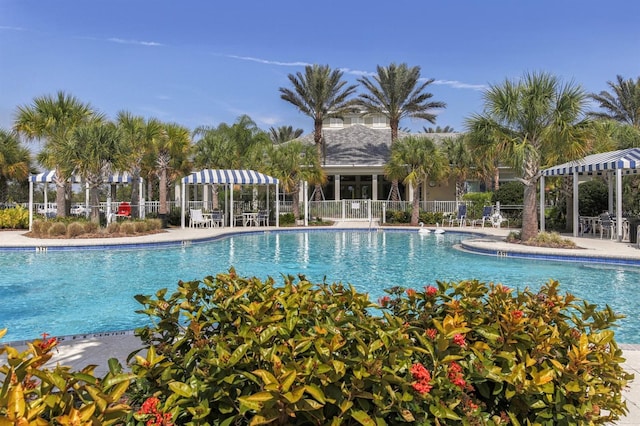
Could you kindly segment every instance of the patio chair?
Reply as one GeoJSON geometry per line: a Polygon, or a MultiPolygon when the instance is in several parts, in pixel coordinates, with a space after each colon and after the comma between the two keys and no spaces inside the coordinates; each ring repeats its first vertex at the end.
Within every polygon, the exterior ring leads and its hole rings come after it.
{"type": "Polygon", "coordinates": [[[467,220],[466,216],[467,212],[467,206],[464,204],[458,206],[458,210],[457,215],[458,216],[454,217],[453,216],[449,218],[449,226],[454,226],[452,225],[456,224],[461,227],[467,224],[467,220]]]}
{"type": "Polygon", "coordinates": [[[491,218],[493,210],[493,206],[483,206],[482,218],[477,221],[477,222],[481,223],[482,228],[486,227],[485,226],[485,223],[491,223],[491,218]]]}
{"type": "Polygon", "coordinates": [[[257,215],[256,222],[257,220],[257,226],[262,226],[260,225],[268,226],[269,222],[269,216],[267,211],[265,210],[260,210],[257,215]]]}
{"type": "Polygon", "coordinates": [[[501,228],[502,224],[502,223],[506,222],[508,228],[509,224],[508,225],[509,221],[508,219],[503,217],[500,213],[494,213],[490,218],[492,226],[495,228],[501,228]]]}
{"type": "Polygon", "coordinates": [[[208,218],[205,218],[201,209],[190,209],[190,218],[189,227],[209,227],[213,226],[212,220],[208,218]]]}
{"type": "Polygon", "coordinates": [[[605,232],[608,233],[609,239],[613,239],[615,232],[615,224],[612,219],[609,213],[601,213],[599,222],[600,236],[601,240],[605,232]]]}
{"type": "Polygon", "coordinates": [[[224,215],[222,211],[218,210],[214,210],[211,214],[211,221],[213,226],[218,227],[223,227],[224,225],[224,215]]]}

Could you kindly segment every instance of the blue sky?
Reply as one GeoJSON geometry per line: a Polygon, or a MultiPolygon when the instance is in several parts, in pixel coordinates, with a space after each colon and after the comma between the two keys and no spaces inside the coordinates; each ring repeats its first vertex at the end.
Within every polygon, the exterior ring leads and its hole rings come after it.
{"type": "MultiPolygon", "coordinates": [[[[436,80],[429,88],[434,100],[446,102],[447,108],[438,113],[437,125],[463,130],[465,117],[482,111],[482,91],[491,84],[520,77],[526,72],[545,71],[582,86],[589,93],[608,89],[607,82],[616,80],[616,75],[634,79],[640,76],[640,2],[629,0],[594,1],[590,0],[519,1],[493,0],[428,1],[328,0],[324,2],[244,0],[225,1],[121,0],[0,0],[0,127],[10,128],[18,105],[29,105],[36,96],[53,94],[62,89],[113,118],[119,110],[193,127],[234,122],[241,114],[247,114],[263,129],[289,124],[310,133],[313,122],[280,98],[279,87],[290,87],[287,75],[303,71],[306,64],[325,64],[344,71],[345,79],[354,84],[361,75],[372,75],[378,65],[385,66],[393,62],[421,67],[422,77],[436,80]]],[[[400,125],[418,131],[430,123],[406,119],[400,125]]]]}

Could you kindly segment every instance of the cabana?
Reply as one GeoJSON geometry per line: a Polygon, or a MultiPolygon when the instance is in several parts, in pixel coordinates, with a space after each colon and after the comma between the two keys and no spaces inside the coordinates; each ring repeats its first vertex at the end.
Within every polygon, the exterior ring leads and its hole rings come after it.
{"type": "MultiPolygon", "coordinates": [[[[579,175],[608,175],[612,177],[615,173],[615,210],[613,201],[614,187],[613,179],[609,179],[609,211],[615,211],[617,224],[622,223],[622,175],[637,174],[640,167],[640,148],[630,148],[628,149],[620,150],[586,156],[582,159],[565,163],[541,171],[540,184],[540,230],[545,231],[544,207],[545,203],[545,177],[573,176],[573,237],[578,236],[579,205],[578,191],[579,175]]],[[[622,226],[616,226],[617,240],[622,242],[623,234],[622,226]]]]}
{"type": "MultiPolygon", "coordinates": [[[[32,230],[33,216],[33,199],[34,183],[45,183],[44,200],[45,206],[48,204],[47,199],[47,191],[46,187],[50,183],[54,182],[56,178],[56,174],[55,170],[49,171],[29,176],[29,230],[32,230]]],[[[131,183],[131,178],[130,174],[126,172],[115,173],[107,177],[104,181],[105,184],[116,184],[131,183]]],[[[69,180],[69,182],[73,184],[81,184],[81,178],[73,174],[69,180]]],[[[85,206],[88,210],[89,198],[88,187],[85,193],[85,206]]],[[[140,200],[142,200],[143,180],[144,179],[140,178],[140,200]]],[[[107,217],[109,217],[110,203],[107,203],[107,217]]]]}
{"type": "MultiPolygon", "coordinates": [[[[186,184],[199,184],[206,185],[211,184],[228,185],[230,194],[230,205],[233,206],[233,185],[275,185],[276,191],[276,212],[275,214],[276,226],[279,226],[279,205],[277,201],[277,195],[279,191],[279,180],[270,176],[251,170],[207,169],[195,172],[181,179],[181,208],[181,227],[185,228],[186,192],[186,184]]],[[[231,227],[235,226],[232,214],[229,221],[231,227]]],[[[269,199],[267,195],[267,204],[269,199]]]]}

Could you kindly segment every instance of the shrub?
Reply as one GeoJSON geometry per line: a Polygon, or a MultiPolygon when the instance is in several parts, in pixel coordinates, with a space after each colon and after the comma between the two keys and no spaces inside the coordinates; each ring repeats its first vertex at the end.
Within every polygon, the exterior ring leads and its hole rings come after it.
{"type": "Polygon", "coordinates": [[[73,238],[84,234],[85,232],[85,228],[82,223],[77,222],[73,222],[68,225],[66,231],[66,236],[69,238],[73,238]]]}
{"type": "Polygon", "coordinates": [[[143,233],[147,231],[147,223],[144,221],[135,221],[133,222],[134,226],[134,229],[135,233],[143,233]]]}
{"type": "Polygon", "coordinates": [[[492,205],[493,192],[473,192],[471,193],[467,193],[462,196],[462,199],[466,202],[468,207],[467,214],[467,218],[482,219],[483,207],[492,205]]]}
{"type": "Polygon", "coordinates": [[[120,227],[119,223],[115,222],[112,222],[107,225],[106,232],[109,234],[116,234],[120,232],[120,227]]]}
{"type": "Polygon", "coordinates": [[[503,205],[522,205],[524,202],[524,184],[518,181],[510,181],[504,183],[500,185],[499,189],[493,193],[493,203],[499,202],[503,205]]]}
{"type": "Polygon", "coordinates": [[[276,287],[272,279],[239,278],[232,269],[229,273],[190,282],[180,282],[177,291],[169,296],[166,289],[158,291],[155,296],[136,295],[152,325],[135,330],[147,350],[146,358],[132,353],[133,370],[137,377],[130,397],[139,405],[152,398],[156,412],[169,413],[176,424],[395,424],[406,422],[417,424],[599,424],[614,421],[627,411],[620,393],[632,377],[619,365],[624,361],[610,329],[620,317],[607,308],[599,312],[594,306],[558,292],[558,283],[550,281],[537,292],[512,290],[502,285],[486,284],[473,280],[429,286],[420,291],[396,287],[380,300],[383,316],[366,296],[343,284],[314,285],[302,278],[285,277],[283,287],[276,287]]]}
{"type": "MultiPolygon", "coordinates": [[[[42,367],[53,357],[58,341],[44,334],[42,338],[29,343],[27,351],[21,352],[10,346],[0,347],[0,355],[6,355],[7,363],[0,364],[0,424],[22,425],[55,424],[65,425],[80,424],[98,424],[105,425],[122,424],[120,419],[125,419],[131,408],[120,400],[130,384],[131,374],[124,373],[122,367],[115,359],[109,360],[109,372],[102,378],[93,377],[94,366],[88,366],[78,372],[73,372],[67,367],[59,365],[52,369],[42,367]]],[[[7,332],[0,329],[0,338],[7,332]]]]}
{"type": "Polygon", "coordinates": [[[386,222],[392,224],[405,223],[409,223],[411,218],[411,211],[391,210],[386,210],[386,222]]]}
{"type": "Polygon", "coordinates": [[[13,229],[28,229],[29,225],[29,214],[28,210],[23,208],[20,206],[16,206],[15,208],[11,208],[5,209],[0,210],[0,228],[13,229]]]}
{"type": "Polygon", "coordinates": [[[66,226],[64,222],[52,222],[50,227],[49,227],[47,232],[49,237],[53,237],[62,236],[66,234],[66,226]]]}
{"type": "Polygon", "coordinates": [[[97,223],[89,221],[84,221],[83,224],[85,233],[88,234],[94,234],[98,232],[99,225],[97,223]]]}
{"type": "Polygon", "coordinates": [[[44,237],[48,236],[48,231],[51,226],[53,222],[42,220],[34,220],[32,224],[32,232],[35,237],[44,237]]]}
{"type": "Polygon", "coordinates": [[[152,231],[154,230],[158,230],[162,229],[162,221],[158,219],[146,219],[147,226],[148,230],[152,231]]]}
{"type": "Polygon", "coordinates": [[[606,183],[600,179],[593,179],[579,185],[578,189],[579,195],[579,214],[585,216],[597,216],[601,213],[608,210],[608,189],[606,183]]]}
{"type": "Polygon", "coordinates": [[[125,221],[121,223],[120,224],[120,232],[128,235],[132,235],[136,233],[135,223],[131,221],[125,221]]]}
{"type": "Polygon", "coordinates": [[[280,225],[290,225],[295,224],[295,218],[293,213],[285,213],[280,215],[279,222],[280,225]]]}

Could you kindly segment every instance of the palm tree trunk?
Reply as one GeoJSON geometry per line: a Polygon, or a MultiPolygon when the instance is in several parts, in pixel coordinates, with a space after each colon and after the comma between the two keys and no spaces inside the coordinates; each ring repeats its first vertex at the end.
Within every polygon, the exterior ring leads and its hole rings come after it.
{"type": "Polygon", "coordinates": [[[390,193],[390,197],[391,201],[397,202],[402,200],[401,199],[399,189],[399,183],[398,179],[397,179],[392,180],[392,181],[390,193]]]}
{"type": "Polygon", "coordinates": [[[538,231],[537,199],[537,190],[536,181],[532,178],[525,183],[524,194],[523,216],[522,241],[527,241],[533,238],[537,235],[538,231]]]}
{"type": "Polygon", "coordinates": [[[91,205],[90,214],[90,221],[99,225],[100,223],[99,195],[98,186],[90,185],[89,193],[90,207],[91,205]]]}
{"type": "Polygon", "coordinates": [[[56,173],[56,178],[55,182],[56,188],[56,210],[57,208],[56,217],[67,217],[66,210],[66,182],[60,178],[60,172],[57,168],[56,173]]]}
{"type": "Polygon", "coordinates": [[[159,215],[167,215],[167,172],[165,168],[163,168],[160,173],[159,192],[159,215]]]}
{"type": "Polygon", "coordinates": [[[300,202],[299,198],[300,188],[300,184],[298,184],[292,194],[292,208],[294,216],[294,220],[298,220],[300,216],[300,202]]]}
{"type": "Polygon", "coordinates": [[[417,185],[413,191],[412,212],[411,218],[411,222],[410,224],[415,227],[418,223],[419,217],[419,211],[420,189],[420,185],[417,185]]]}

